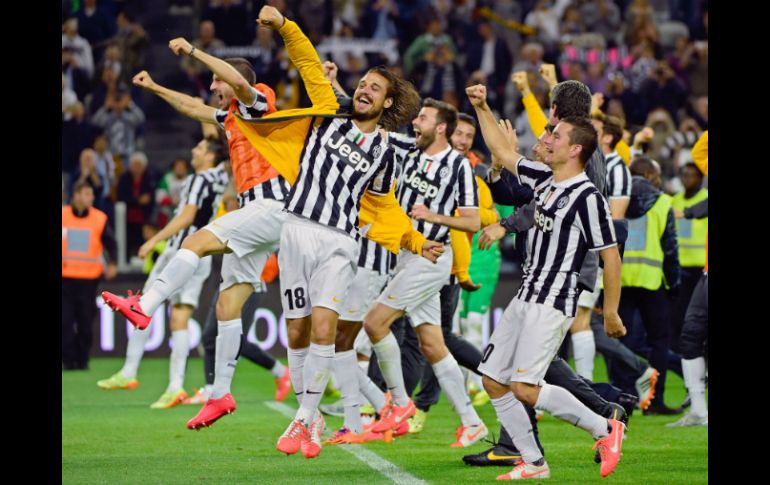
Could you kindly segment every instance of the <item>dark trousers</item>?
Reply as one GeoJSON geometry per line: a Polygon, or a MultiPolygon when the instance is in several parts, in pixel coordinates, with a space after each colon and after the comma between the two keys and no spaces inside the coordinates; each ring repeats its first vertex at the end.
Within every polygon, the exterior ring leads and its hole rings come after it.
{"type": "Polygon", "coordinates": [[[680,347],[680,338],[685,317],[689,304],[696,286],[700,280],[703,274],[703,269],[699,267],[683,267],[681,272],[682,278],[682,282],[679,296],[673,304],[671,312],[670,337],[671,350],[679,354],[683,353],[680,347]]]}
{"type": "Polygon", "coordinates": [[[646,370],[648,366],[647,363],[617,339],[613,338],[607,336],[604,330],[604,323],[602,315],[593,314],[591,318],[591,327],[594,337],[597,352],[601,353],[605,358],[608,368],[612,365],[617,365],[625,367],[625,373],[629,373],[634,380],[641,376],[646,370]]]}
{"type": "Polygon", "coordinates": [[[89,280],[62,278],[62,344],[61,357],[64,368],[71,369],[84,369],[88,368],[89,354],[93,339],[93,326],[97,308],[96,305],[97,287],[100,279],[89,280]]]}
{"type": "Polygon", "coordinates": [[[708,274],[703,274],[696,286],[686,313],[683,326],[680,344],[683,358],[690,360],[707,355],[708,331],[708,274]]]}
{"type": "MultiPolygon", "coordinates": [[[[459,283],[452,285],[445,285],[440,291],[441,313],[441,326],[445,343],[451,355],[457,360],[458,364],[480,375],[477,369],[482,359],[482,354],[476,347],[463,338],[452,333],[452,320],[459,301],[460,291],[459,283]]],[[[414,401],[417,408],[428,412],[431,405],[436,404],[439,400],[441,388],[429,362],[425,361],[422,368],[422,382],[420,391],[415,397],[414,401]]]]}
{"type": "MultiPolygon", "coordinates": [[[[419,381],[421,374],[421,370],[425,361],[419,348],[418,338],[408,318],[404,316],[395,321],[391,326],[391,330],[399,345],[401,350],[401,362],[406,394],[411,396],[419,381]]],[[[379,368],[376,352],[373,352],[370,359],[370,363],[368,369],[368,375],[372,380],[383,392],[387,390],[387,386],[379,368]]]]}
{"type": "MultiPolygon", "coordinates": [[[[243,306],[241,315],[242,323],[242,338],[239,353],[256,364],[268,370],[272,369],[276,361],[272,356],[253,343],[247,341],[246,336],[261,298],[262,293],[252,293],[243,306]]],[[[215,356],[216,338],[218,334],[218,322],[216,316],[216,304],[219,294],[218,289],[214,294],[207,315],[202,336],[204,351],[204,368],[206,385],[213,385],[215,374],[215,356]]]]}
{"type": "MultiPolygon", "coordinates": [[[[659,373],[656,389],[656,394],[652,404],[662,406],[664,402],[664,394],[666,375],[669,364],[669,303],[664,289],[652,290],[636,287],[623,287],[619,310],[619,314],[625,325],[629,326],[638,325],[638,321],[633,320],[637,309],[641,317],[640,321],[646,334],[646,343],[649,347],[648,361],[659,373]]],[[[627,336],[620,339],[626,345],[639,354],[641,350],[638,345],[634,345],[632,339],[627,336]]]]}

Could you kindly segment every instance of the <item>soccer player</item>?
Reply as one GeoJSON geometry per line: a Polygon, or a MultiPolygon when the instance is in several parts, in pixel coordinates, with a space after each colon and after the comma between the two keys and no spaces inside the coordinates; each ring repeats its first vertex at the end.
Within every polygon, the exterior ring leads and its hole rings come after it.
{"type": "Polygon", "coordinates": [[[620,290],[620,258],[607,202],[585,174],[584,165],[597,146],[595,130],[586,118],[562,117],[552,133],[545,137],[545,163],[532,162],[513,151],[500,130],[486,101],[486,87],[477,84],[465,90],[476,111],[485,143],[506,169],[517,175],[521,182],[534,189],[536,201],[535,224],[528,232],[528,254],[521,288],[506,310],[486,349],[480,369],[484,375],[483,382],[501,422],[522,454],[522,462],[511,471],[497,479],[549,478],[550,470],[531,433],[532,429],[522,402],[570,422],[593,434],[602,459],[601,476],[608,476],[617,467],[625,426],[617,420],[604,418],[593,412],[565,390],[544,382],[543,377],[575,315],[578,272],[588,250],[599,252],[604,262],[604,307],[605,329],[609,336],[622,336],[626,332],[618,313],[620,290]]]}

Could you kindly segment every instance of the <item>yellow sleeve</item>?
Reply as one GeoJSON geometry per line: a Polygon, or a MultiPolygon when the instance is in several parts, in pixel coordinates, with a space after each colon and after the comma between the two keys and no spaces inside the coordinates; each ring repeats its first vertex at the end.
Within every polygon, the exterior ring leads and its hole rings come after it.
{"type": "Polygon", "coordinates": [[[460,283],[470,279],[469,272],[469,268],[471,260],[471,245],[467,233],[456,229],[450,229],[451,246],[453,253],[453,261],[451,274],[455,275],[460,283]]]}
{"type": "Polygon", "coordinates": [[[499,221],[499,217],[495,209],[491,191],[485,182],[480,177],[476,176],[475,178],[478,186],[479,200],[479,213],[482,228],[499,221]]]}
{"type": "Polygon", "coordinates": [[[701,136],[692,148],[692,156],[694,162],[704,175],[708,176],[708,129],[701,136]]]}
{"type": "Polygon", "coordinates": [[[416,254],[421,254],[423,245],[426,240],[425,236],[413,229],[412,220],[403,211],[395,197],[395,185],[387,195],[375,195],[366,191],[361,199],[359,214],[359,226],[363,227],[371,224],[366,233],[367,238],[376,242],[395,254],[403,247],[416,254]]]}
{"type": "Polygon", "coordinates": [[[331,110],[336,110],[340,108],[330,82],[324,76],[322,64],[315,49],[312,44],[295,22],[286,19],[284,25],[278,30],[283,38],[289,57],[299,72],[314,109],[331,110]]]}
{"type": "Polygon", "coordinates": [[[527,115],[530,126],[536,138],[540,136],[548,123],[548,119],[533,94],[529,94],[522,99],[527,115]]]}
{"type": "Polygon", "coordinates": [[[630,165],[631,159],[631,150],[625,141],[621,139],[616,146],[616,150],[619,155],[626,165],[630,165]]]}

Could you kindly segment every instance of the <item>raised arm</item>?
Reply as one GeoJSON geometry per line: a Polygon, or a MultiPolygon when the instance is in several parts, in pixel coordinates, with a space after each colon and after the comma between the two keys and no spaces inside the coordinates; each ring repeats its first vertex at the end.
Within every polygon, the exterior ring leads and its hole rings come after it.
{"type": "Polygon", "coordinates": [[[255,90],[249,83],[234,67],[223,60],[213,56],[201,50],[196,48],[185,39],[180,37],[174,39],[169,42],[169,47],[177,56],[186,55],[203,63],[219,79],[223,81],[232,87],[236,96],[240,102],[248,106],[253,105],[257,98],[257,94],[255,90]]]}
{"type": "Polygon", "coordinates": [[[133,84],[138,86],[158,96],[171,105],[176,110],[186,116],[207,123],[217,123],[215,117],[216,109],[212,107],[208,106],[199,99],[164,87],[154,82],[147,71],[142,71],[133,77],[133,84]]]}
{"type": "Polygon", "coordinates": [[[484,141],[491,152],[500,162],[505,168],[515,174],[516,172],[516,162],[521,158],[520,154],[514,151],[506,137],[500,129],[489,106],[486,101],[486,87],[480,84],[466,88],[466,93],[476,112],[484,141]]]}

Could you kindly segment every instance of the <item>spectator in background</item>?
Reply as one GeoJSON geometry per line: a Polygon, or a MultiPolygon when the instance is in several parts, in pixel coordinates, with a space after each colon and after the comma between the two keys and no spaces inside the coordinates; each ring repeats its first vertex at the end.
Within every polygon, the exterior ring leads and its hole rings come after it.
{"type": "Polygon", "coordinates": [[[80,183],[86,183],[92,187],[94,196],[93,206],[104,212],[109,216],[112,211],[108,205],[105,191],[108,187],[106,181],[106,177],[98,169],[96,162],[96,155],[94,150],[90,148],[86,148],[81,152],[79,162],[79,167],[73,175],[72,187],[80,183]]]}
{"type": "Polygon", "coordinates": [[[470,77],[477,78],[482,74],[488,91],[488,101],[493,109],[498,111],[502,110],[506,86],[509,81],[508,75],[512,67],[512,58],[506,43],[494,34],[491,23],[486,20],[480,20],[477,26],[478,38],[469,43],[465,67],[465,73],[471,73],[470,77]]]}
{"type": "Polygon", "coordinates": [[[90,87],[90,77],[86,70],[79,67],[77,62],[74,57],[74,52],[71,47],[64,46],[62,49],[62,73],[64,77],[64,83],[66,89],[74,91],[78,99],[84,99],[88,92],[90,87]]]}
{"type": "Polygon", "coordinates": [[[548,56],[557,53],[560,36],[559,24],[564,12],[571,2],[571,0],[538,0],[533,9],[526,16],[524,20],[525,24],[537,29],[536,38],[544,47],[548,56]]]}
{"type": "Polygon", "coordinates": [[[698,124],[703,131],[708,129],[708,95],[703,95],[691,101],[691,102],[688,106],[688,111],[690,115],[698,124]]]}
{"type": "Polygon", "coordinates": [[[588,0],[580,6],[582,18],[588,31],[600,34],[605,40],[608,48],[614,47],[618,44],[617,33],[620,29],[621,21],[621,15],[618,6],[610,0],[588,0]]]}
{"type": "Polygon", "coordinates": [[[646,118],[647,115],[652,109],[660,107],[664,108],[674,120],[677,118],[679,110],[685,106],[687,99],[687,93],[686,88],[680,80],[675,75],[673,71],[666,61],[658,61],[657,66],[649,74],[647,79],[642,82],[639,91],[639,102],[641,114],[646,118]]]}
{"type": "Polygon", "coordinates": [[[422,98],[432,98],[446,102],[454,106],[459,107],[461,93],[465,85],[462,71],[455,59],[454,52],[448,44],[438,41],[431,50],[427,51],[423,59],[415,64],[413,70],[413,77],[417,88],[422,98]]]}
{"type": "Polygon", "coordinates": [[[72,53],[72,62],[74,66],[84,70],[89,78],[94,74],[94,63],[91,46],[85,38],[78,35],[78,19],[73,17],[66,20],[62,28],[62,48],[69,48],[72,53]]]}
{"type": "Polygon", "coordinates": [[[79,101],[68,108],[67,112],[72,115],[69,119],[65,119],[63,111],[61,130],[62,137],[61,141],[62,157],[61,162],[63,186],[64,190],[69,190],[71,186],[72,177],[79,165],[79,158],[82,150],[91,145],[96,133],[96,128],[86,120],[85,111],[83,106],[79,101]]]}
{"type": "Polygon", "coordinates": [[[394,39],[398,37],[398,32],[395,21],[398,15],[398,6],[396,0],[369,0],[367,5],[363,13],[362,22],[364,32],[369,33],[372,39],[383,40],[394,39]]]}
{"type": "Polygon", "coordinates": [[[457,51],[454,43],[450,36],[443,32],[440,18],[433,13],[428,19],[425,33],[416,38],[409,46],[404,54],[403,61],[404,72],[407,76],[411,76],[416,65],[420,60],[424,60],[430,51],[434,51],[437,46],[441,44],[446,45],[450,48],[452,60],[456,57],[457,51]]]}
{"type": "Polygon", "coordinates": [[[117,177],[122,174],[123,168],[121,165],[120,170],[116,170],[116,165],[112,154],[109,149],[109,141],[104,133],[99,133],[94,140],[93,147],[97,170],[101,174],[105,177],[105,191],[104,196],[114,200],[116,195],[117,177]]]}
{"type": "Polygon", "coordinates": [[[148,160],[145,154],[141,152],[134,152],[130,158],[128,169],[120,178],[118,185],[118,200],[125,203],[127,207],[126,218],[127,252],[129,256],[136,255],[139,248],[143,243],[143,231],[142,226],[149,223],[154,205],[153,197],[155,185],[151,175],[147,169],[148,160]]]}
{"type": "Polygon", "coordinates": [[[122,54],[119,46],[115,43],[109,43],[106,47],[104,55],[97,68],[97,73],[102,73],[107,69],[112,71],[115,79],[120,79],[124,69],[121,60],[122,54]]]}
{"type": "MultiPolygon", "coordinates": [[[[211,82],[211,73],[204,65],[187,56],[182,56],[180,62],[181,66],[194,86],[195,90],[197,96],[204,98],[208,95],[209,91],[208,87],[211,82]]],[[[216,33],[215,24],[210,20],[204,20],[199,23],[198,38],[192,41],[192,45],[196,48],[208,53],[213,49],[225,47],[225,43],[216,37],[216,33]]],[[[268,29],[257,29],[260,30],[266,30],[271,33],[268,29]]]]}
{"type": "Polygon", "coordinates": [[[694,61],[689,64],[686,70],[688,75],[690,93],[694,96],[708,96],[708,41],[700,41],[694,43],[695,55],[694,61]]]}
{"type": "Polygon", "coordinates": [[[586,32],[586,28],[580,11],[576,5],[569,5],[564,11],[560,24],[560,37],[562,41],[568,41],[571,37],[579,35],[586,32]]]}
{"type": "MultiPolygon", "coordinates": [[[[683,117],[676,130],[671,122],[671,129],[663,139],[657,152],[663,171],[664,182],[673,179],[671,185],[666,184],[665,189],[670,192],[678,192],[685,189],[676,177],[680,170],[687,162],[692,160],[692,149],[703,131],[692,117],[683,117]]],[[[658,134],[660,126],[656,123],[661,117],[653,118],[652,114],[647,125],[652,127],[658,134]]]]}
{"type": "Polygon", "coordinates": [[[118,45],[121,55],[121,61],[123,67],[121,81],[128,83],[134,74],[144,67],[145,57],[145,53],[149,46],[149,39],[144,29],[136,20],[132,13],[125,9],[118,14],[117,19],[118,30],[112,41],[118,45]]]}
{"type": "Polygon", "coordinates": [[[606,69],[606,66],[601,62],[594,62],[587,65],[586,73],[584,83],[588,86],[592,93],[605,93],[607,90],[609,82],[609,74],[606,69]]]}
{"type": "Polygon", "coordinates": [[[62,74],[62,121],[70,121],[75,115],[78,109],[82,109],[82,105],[80,104],[76,94],[73,90],[67,87],[64,74],[62,74]]]}
{"type": "Polygon", "coordinates": [[[216,31],[223,42],[229,46],[242,46],[249,45],[254,37],[254,30],[256,26],[254,19],[254,15],[250,15],[242,4],[233,0],[221,0],[217,6],[214,6],[215,1],[210,1],[208,6],[204,10],[200,20],[210,20],[214,23],[216,31]]]}
{"type": "Polygon", "coordinates": [[[158,227],[164,227],[173,214],[174,210],[179,204],[181,196],[181,192],[189,172],[189,165],[187,160],[179,158],[173,161],[171,165],[170,170],[163,175],[158,183],[155,193],[155,201],[157,205],[158,214],[155,220],[158,227]]]}
{"type": "Polygon", "coordinates": [[[102,128],[109,139],[109,143],[114,155],[119,156],[121,161],[127,160],[129,155],[135,150],[135,129],[145,121],[145,116],[141,109],[132,101],[129,91],[123,85],[119,85],[113,94],[108,93],[104,100],[104,104],[93,116],[92,120],[93,124],[102,128]]]}
{"type": "Polygon", "coordinates": [[[656,43],[659,37],[652,9],[648,0],[632,0],[626,11],[626,17],[624,33],[624,40],[626,45],[633,47],[643,42],[656,43]]]}
{"type": "Polygon", "coordinates": [[[77,16],[80,34],[89,42],[93,49],[93,54],[94,60],[98,62],[101,58],[103,50],[104,41],[112,37],[116,31],[116,23],[114,17],[107,12],[101,7],[97,5],[97,0],[83,0],[83,5],[77,12],[77,16]]]}

